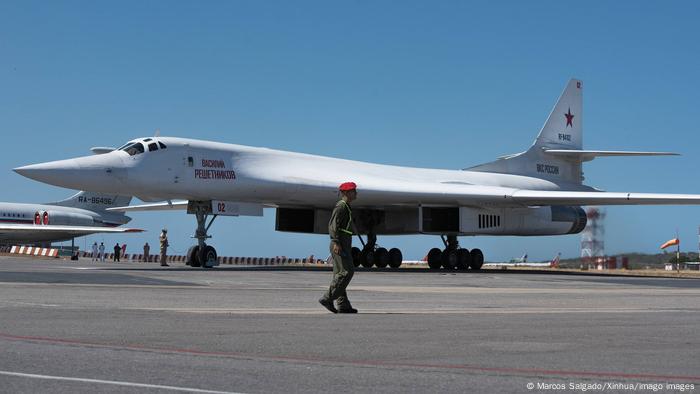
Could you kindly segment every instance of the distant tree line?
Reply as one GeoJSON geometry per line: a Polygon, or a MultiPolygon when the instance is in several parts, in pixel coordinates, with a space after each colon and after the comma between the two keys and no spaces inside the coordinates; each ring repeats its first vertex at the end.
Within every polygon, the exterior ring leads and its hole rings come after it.
{"type": "Polygon", "coordinates": [[[668,260],[669,263],[674,263],[681,262],[679,263],[692,262],[697,262],[698,260],[698,253],[690,252],[686,253],[680,253],[679,260],[677,257],[675,253],[671,254],[671,256],[668,260]]]}

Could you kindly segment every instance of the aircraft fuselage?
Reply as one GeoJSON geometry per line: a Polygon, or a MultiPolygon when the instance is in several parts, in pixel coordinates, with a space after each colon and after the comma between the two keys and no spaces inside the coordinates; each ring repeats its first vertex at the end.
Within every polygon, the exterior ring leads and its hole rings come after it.
{"type": "Polygon", "coordinates": [[[267,206],[306,206],[329,207],[337,198],[337,184],[350,180],[360,184],[357,206],[434,204],[439,205],[475,205],[479,203],[479,195],[460,198],[449,193],[468,189],[470,185],[488,186],[507,194],[514,189],[543,190],[592,190],[588,187],[525,176],[457,170],[429,169],[384,165],[306,154],[214,142],[168,137],[162,137],[157,139],[168,148],[131,155],[124,151],[117,150],[106,154],[76,158],[26,167],[18,171],[31,173],[33,167],[42,172],[32,178],[59,186],[101,192],[134,195],[145,201],[157,201],[169,199],[202,200],[225,200],[263,204],[267,206]],[[390,183],[399,188],[405,184],[423,189],[426,193],[400,193],[388,194],[381,191],[390,183]]]}

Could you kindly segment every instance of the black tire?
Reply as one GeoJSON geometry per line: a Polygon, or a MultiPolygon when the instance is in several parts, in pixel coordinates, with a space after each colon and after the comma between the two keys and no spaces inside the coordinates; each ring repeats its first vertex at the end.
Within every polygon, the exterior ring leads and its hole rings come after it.
{"type": "Polygon", "coordinates": [[[484,262],[484,258],[483,254],[481,250],[476,248],[471,251],[471,261],[470,268],[474,270],[478,270],[482,267],[484,262]]]}
{"type": "Polygon", "coordinates": [[[471,255],[469,250],[464,248],[457,250],[458,258],[458,262],[457,269],[462,270],[467,270],[471,262],[471,255]]]}
{"type": "Polygon", "coordinates": [[[446,270],[454,270],[458,263],[458,257],[457,250],[444,250],[441,254],[441,266],[446,270]]]}
{"type": "Polygon", "coordinates": [[[374,262],[374,256],[375,252],[376,251],[372,250],[367,249],[369,250],[363,250],[361,254],[362,256],[360,264],[364,267],[366,268],[370,268],[373,266],[374,262]]]}
{"type": "Polygon", "coordinates": [[[191,266],[192,267],[200,267],[201,265],[199,258],[199,247],[200,246],[197,245],[190,247],[187,252],[187,259],[186,264],[191,266]]]}
{"type": "Polygon", "coordinates": [[[386,268],[390,262],[390,258],[388,250],[385,248],[379,248],[375,251],[374,258],[374,265],[378,268],[386,268]]]}
{"type": "Polygon", "coordinates": [[[351,256],[353,260],[353,263],[355,267],[359,267],[361,262],[361,254],[362,254],[360,249],[356,247],[352,247],[351,252],[351,256]]]}
{"type": "Polygon", "coordinates": [[[210,266],[206,266],[206,262],[210,260],[216,261],[218,256],[215,248],[209,245],[205,245],[199,252],[198,255],[199,261],[202,267],[207,268],[213,268],[210,266]]]}
{"type": "Polygon", "coordinates": [[[392,268],[398,268],[401,266],[403,258],[402,253],[398,248],[393,248],[389,250],[389,255],[390,259],[389,266],[392,268]]]}
{"type": "Polygon", "coordinates": [[[428,264],[429,268],[435,270],[439,269],[441,266],[441,260],[440,255],[441,257],[442,251],[438,248],[434,248],[429,251],[427,256],[428,264]]]}

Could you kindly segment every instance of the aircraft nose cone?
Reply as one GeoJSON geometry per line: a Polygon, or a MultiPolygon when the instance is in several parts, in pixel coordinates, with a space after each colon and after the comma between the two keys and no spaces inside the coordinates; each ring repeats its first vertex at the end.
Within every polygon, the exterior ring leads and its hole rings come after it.
{"type": "Polygon", "coordinates": [[[29,166],[25,166],[14,168],[13,171],[20,175],[30,178],[31,178],[32,169],[33,165],[27,165],[29,166]]]}
{"type": "Polygon", "coordinates": [[[59,180],[68,175],[72,171],[77,169],[77,166],[71,163],[67,160],[63,160],[61,161],[57,161],[35,164],[14,168],[13,171],[25,177],[42,182],[47,183],[54,184],[53,180],[59,180]]]}
{"type": "Polygon", "coordinates": [[[74,189],[101,192],[111,192],[117,190],[122,182],[126,177],[126,170],[122,161],[117,157],[110,157],[106,154],[104,155],[83,157],[29,165],[12,169],[18,174],[31,179],[56,186],[74,189]]]}

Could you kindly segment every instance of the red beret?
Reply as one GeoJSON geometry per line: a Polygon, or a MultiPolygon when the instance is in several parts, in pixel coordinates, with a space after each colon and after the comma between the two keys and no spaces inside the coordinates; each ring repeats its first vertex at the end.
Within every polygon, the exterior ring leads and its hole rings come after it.
{"type": "Polygon", "coordinates": [[[339,188],[340,191],[346,191],[355,190],[356,188],[356,184],[353,182],[345,182],[340,185],[339,188]]]}

